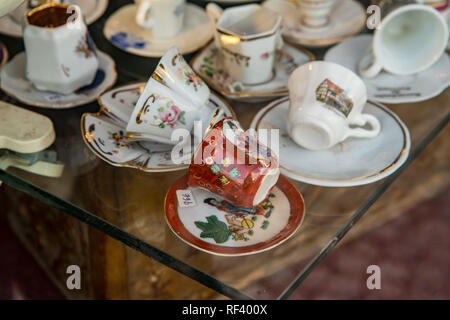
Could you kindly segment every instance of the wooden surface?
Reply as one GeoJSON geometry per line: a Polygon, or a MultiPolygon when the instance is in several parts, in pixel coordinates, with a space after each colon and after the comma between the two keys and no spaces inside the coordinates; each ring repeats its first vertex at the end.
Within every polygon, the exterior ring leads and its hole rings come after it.
{"type": "MultiPolygon", "coordinates": [[[[167,227],[164,217],[163,205],[166,192],[174,181],[187,172],[148,174],[133,169],[115,168],[93,157],[83,166],[78,175],[70,175],[71,167],[60,180],[46,180],[45,184],[30,173],[13,172],[86,208],[97,215],[157,247],[239,289],[243,289],[262,278],[273,277],[289,268],[300,271],[314,254],[318,253],[382,181],[371,185],[347,188],[322,188],[294,182],[306,200],[306,218],[303,226],[295,236],[281,246],[267,252],[252,256],[235,258],[216,257],[191,248],[179,240],[167,227]]],[[[61,290],[70,298],[87,298],[176,299],[221,298],[212,291],[183,276],[62,213],[3,185],[8,217],[15,231],[34,254],[61,290]],[[68,264],[80,264],[85,275],[82,293],[65,290],[65,269],[68,264]]],[[[450,175],[448,139],[450,131],[448,126],[411,166],[394,183],[343,240],[347,241],[396,217],[410,208],[449,187],[450,175]]],[[[438,97],[425,102],[390,106],[410,128],[414,148],[450,109],[450,89],[438,97]]],[[[244,127],[248,127],[252,117],[263,105],[234,104],[235,111],[244,127]]],[[[281,292],[273,292],[274,298],[281,292]]]]}

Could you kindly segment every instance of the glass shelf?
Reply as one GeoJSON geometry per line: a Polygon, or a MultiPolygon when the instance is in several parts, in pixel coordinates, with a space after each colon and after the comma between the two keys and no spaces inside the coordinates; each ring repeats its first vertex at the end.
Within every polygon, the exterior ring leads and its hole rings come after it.
{"type": "MultiPolygon", "coordinates": [[[[195,280],[225,296],[238,299],[287,298],[367,211],[372,204],[379,199],[387,188],[398,178],[400,174],[431,141],[447,123],[450,117],[449,89],[430,101],[412,104],[390,105],[411,130],[412,146],[409,160],[399,171],[384,180],[365,186],[342,188],[328,188],[314,186],[292,181],[305,198],[306,206],[306,218],[300,230],[287,242],[267,252],[249,256],[232,258],[213,256],[192,248],[181,241],[171,232],[165,221],[163,205],[166,192],[176,179],[186,174],[186,171],[163,173],[145,173],[134,169],[113,167],[96,157],[83,142],[80,130],[80,121],[82,113],[98,111],[99,107],[97,102],[67,110],[53,110],[28,107],[0,92],[0,99],[41,113],[52,119],[57,135],[56,142],[49,148],[55,151],[64,168],[62,176],[58,178],[45,177],[14,168],[0,171],[0,180],[9,185],[38,199],[44,203],[57,208],[134,249],[195,280]],[[278,279],[280,289],[265,287],[261,292],[250,292],[247,288],[253,281],[262,277],[278,279]]],[[[102,29],[107,17],[127,1],[111,1],[107,11],[101,19],[89,27],[92,36],[99,49],[111,55],[117,63],[118,78],[117,85],[139,80],[146,80],[155,67],[158,59],[145,58],[131,55],[113,47],[103,36],[102,29]]],[[[244,128],[248,128],[252,117],[269,102],[254,104],[229,102],[244,128]]],[[[11,57],[24,49],[21,40],[0,36],[0,40],[6,44],[11,57]]],[[[315,51],[319,57],[323,52],[315,51]]],[[[186,55],[189,60],[194,55],[186,55]]]]}

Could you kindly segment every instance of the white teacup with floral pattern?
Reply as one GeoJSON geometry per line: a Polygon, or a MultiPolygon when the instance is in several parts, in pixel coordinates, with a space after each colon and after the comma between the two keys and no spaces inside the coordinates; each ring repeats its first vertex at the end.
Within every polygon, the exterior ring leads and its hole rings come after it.
{"type": "MultiPolygon", "coordinates": [[[[172,133],[177,129],[184,129],[191,132],[195,121],[200,121],[204,123],[219,117],[223,113],[209,103],[210,91],[206,84],[195,73],[186,62],[177,49],[173,47],[162,57],[156,69],[147,83],[137,102],[127,126],[127,139],[132,140],[147,140],[170,144],[177,144],[179,140],[172,140],[172,133]]],[[[202,127],[203,131],[207,129],[202,127]]]]}
{"type": "Polygon", "coordinates": [[[206,7],[209,16],[216,26],[215,40],[216,46],[222,54],[224,66],[233,79],[247,85],[263,83],[272,79],[274,75],[273,65],[274,66],[275,51],[283,46],[281,25],[282,17],[275,12],[255,4],[243,5],[230,8],[223,10],[217,5],[213,3],[209,3],[206,7]]]}

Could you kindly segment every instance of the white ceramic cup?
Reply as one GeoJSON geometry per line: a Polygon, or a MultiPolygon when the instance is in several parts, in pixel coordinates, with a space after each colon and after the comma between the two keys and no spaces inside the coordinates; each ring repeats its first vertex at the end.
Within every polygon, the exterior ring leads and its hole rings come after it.
{"type": "Polygon", "coordinates": [[[367,94],[365,84],[358,76],[348,69],[335,63],[320,61],[315,61],[300,66],[292,74],[288,83],[290,95],[290,104],[287,123],[287,129],[290,136],[295,142],[306,149],[317,150],[329,148],[349,137],[371,138],[377,136],[380,131],[380,123],[374,116],[361,113],[367,101],[367,94]],[[360,128],[354,128],[354,126],[362,126],[370,124],[370,129],[360,128]]]}
{"type": "Polygon", "coordinates": [[[155,38],[162,39],[168,39],[173,38],[179,34],[183,28],[185,0],[135,0],[137,5],[136,18],[136,23],[140,26],[150,31],[155,38]]]}
{"type": "Polygon", "coordinates": [[[441,14],[435,9],[429,6],[420,4],[407,4],[394,9],[388,12],[377,28],[374,35],[371,49],[360,62],[358,67],[358,71],[361,76],[368,78],[374,77],[384,69],[386,71],[395,75],[405,76],[417,73],[425,70],[435,63],[440,57],[445,50],[449,34],[447,23],[441,14]]]}
{"type": "Polygon", "coordinates": [[[191,132],[195,121],[206,121],[213,118],[217,110],[209,104],[210,91],[206,84],[195,73],[186,62],[177,49],[173,47],[162,57],[156,69],[147,83],[137,102],[127,126],[127,138],[131,140],[146,140],[159,142],[167,144],[176,144],[180,141],[170,139],[175,129],[185,129],[191,132]]]}
{"type": "Polygon", "coordinates": [[[268,81],[274,76],[273,69],[275,53],[277,49],[281,49],[283,43],[281,33],[281,16],[270,10],[255,4],[238,6],[223,10],[217,4],[209,3],[206,8],[209,16],[216,26],[215,40],[216,46],[220,49],[223,59],[224,66],[232,78],[244,84],[256,84],[268,81]]]}
{"type": "Polygon", "coordinates": [[[331,13],[331,10],[336,0],[297,0],[297,4],[300,10],[301,22],[305,26],[313,28],[318,28],[323,27],[327,25],[329,21],[329,17],[331,13]]]}
{"type": "Polygon", "coordinates": [[[51,3],[36,8],[28,12],[23,36],[27,60],[26,69],[26,76],[38,90],[57,92],[63,94],[69,94],[84,86],[89,85],[94,80],[98,67],[98,60],[95,46],[90,37],[79,7],[75,5],[68,5],[51,3]]]}

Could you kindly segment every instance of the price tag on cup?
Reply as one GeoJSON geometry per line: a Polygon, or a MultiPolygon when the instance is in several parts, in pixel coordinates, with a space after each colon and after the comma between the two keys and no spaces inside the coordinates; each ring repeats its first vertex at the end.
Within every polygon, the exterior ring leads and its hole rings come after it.
{"type": "Polygon", "coordinates": [[[178,201],[179,206],[183,208],[188,207],[192,207],[196,206],[195,198],[194,197],[191,190],[177,190],[176,193],[178,201]]]}

